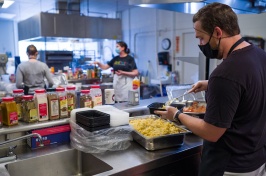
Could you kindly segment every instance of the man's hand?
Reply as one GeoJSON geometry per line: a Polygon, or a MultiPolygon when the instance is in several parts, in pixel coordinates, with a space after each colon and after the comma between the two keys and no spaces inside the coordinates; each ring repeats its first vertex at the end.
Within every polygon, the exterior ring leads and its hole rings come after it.
{"type": "Polygon", "coordinates": [[[161,116],[162,118],[167,119],[173,121],[173,118],[175,114],[178,110],[177,108],[170,106],[166,106],[166,111],[157,111],[159,110],[153,112],[161,116]]]}
{"type": "Polygon", "coordinates": [[[192,88],[189,90],[188,91],[189,93],[193,92],[196,93],[202,91],[206,91],[207,89],[208,84],[208,80],[202,80],[204,81],[199,81],[193,85],[192,84],[192,88]]]}

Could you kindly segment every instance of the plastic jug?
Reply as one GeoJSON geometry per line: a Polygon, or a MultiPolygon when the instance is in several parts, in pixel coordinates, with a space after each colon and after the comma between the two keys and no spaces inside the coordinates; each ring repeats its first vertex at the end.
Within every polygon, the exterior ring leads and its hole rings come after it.
{"type": "Polygon", "coordinates": [[[132,82],[132,89],[134,90],[138,90],[140,86],[140,80],[137,78],[139,77],[135,77],[132,82]]]}

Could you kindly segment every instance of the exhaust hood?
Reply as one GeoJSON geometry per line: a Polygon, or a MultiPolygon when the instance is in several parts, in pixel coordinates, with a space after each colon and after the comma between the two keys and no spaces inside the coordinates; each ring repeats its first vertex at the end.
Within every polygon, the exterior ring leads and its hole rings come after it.
{"type": "Polygon", "coordinates": [[[266,0],[129,0],[129,4],[132,5],[143,7],[155,8],[158,9],[174,11],[182,13],[187,13],[192,14],[196,13],[199,9],[206,5],[214,2],[218,2],[229,5],[237,14],[248,14],[252,13],[254,14],[265,13],[266,11],[266,0]]]}
{"type": "Polygon", "coordinates": [[[121,19],[107,18],[94,17],[86,16],[62,14],[57,14],[41,12],[41,13],[31,17],[18,23],[18,35],[19,41],[23,40],[38,41],[44,41],[57,39],[62,38],[63,41],[65,37],[71,40],[74,38],[83,39],[106,39],[121,40],[122,36],[122,24],[121,19]]]}

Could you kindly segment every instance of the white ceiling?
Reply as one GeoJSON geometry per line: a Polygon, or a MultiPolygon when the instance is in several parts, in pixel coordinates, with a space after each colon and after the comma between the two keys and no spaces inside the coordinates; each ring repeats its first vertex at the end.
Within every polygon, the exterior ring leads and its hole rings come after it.
{"type": "MultiPolygon", "coordinates": [[[[7,9],[0,8],[0,14],[3,13],[13,14],[17,15],[13,19],[13,20],[18,21],[20,21],[30,17],[41,12],[51,12],[51,11],[56,9],[56,2],[59,0],[14,0],[15,2],[7,9]]],[[[121,11],[128,9],[132,7],[134,7],[128,4],[128,0],[80,0],[80,3],[83,4],[83,9],[87,10],[84,12],[90,12],[90,14],[84,14],[86,15],[95,14],[93,15],[100,14],[104,15],[121,11]]],[[[70,1],[72,0],[67,0],[70,1]]]]}

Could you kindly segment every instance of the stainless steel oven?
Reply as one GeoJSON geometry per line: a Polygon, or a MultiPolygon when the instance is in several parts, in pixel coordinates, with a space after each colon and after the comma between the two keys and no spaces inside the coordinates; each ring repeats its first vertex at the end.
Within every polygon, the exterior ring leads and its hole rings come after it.
{"type": "Polygon", "coordinates": [[[71,64],[73,60],[73,51],[39,51],[40,59],[40,61],[44,62],[48,65],[49,69],[50,67],[54,67],[55,69],[55,71],[62,70],[63,70],[64,67],[67,66],[71,67],[71,64]]]}

